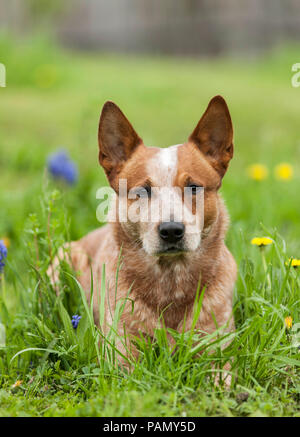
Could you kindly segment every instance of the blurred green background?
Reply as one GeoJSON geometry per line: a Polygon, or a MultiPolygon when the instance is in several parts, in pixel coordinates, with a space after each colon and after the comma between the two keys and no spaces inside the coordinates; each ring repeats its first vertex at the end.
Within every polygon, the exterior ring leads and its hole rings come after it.
{"type": "MultiPolygon", "coordinates": [[[[6,67],[6,87],[0,87],[0,237],[8,246],[8,255],[4,273],[0,278],[1,297],[9,310],[6,324],[8,344],[0,361],[2,376],[8,387],[21,374],[31,391],[31,357],[23,355],[11,364],[11,355],[28,346],[48,347],[47,335],[35,335],[37,322],[45,315],[32,305],[40,279],[34,270],[40,268],[45,272],[52,253],[47,252],[49,240],[56,249],[66,239],[78,239],[101,224],[96,220],[96,190],[108,182],[98,163],[97,129],[101,109],[105,101],[112,100],[119,105],[147,145],[164,147],[183,142],[188,138],[212,97],[220,93],[227,101],[233,119],[235,153],[221,188],[231,219],[226,241],[239,266],[239,274],[235,291],[237,329],[248,327],[250,334],[242,345],[240,363],[245,356],[249,367],[238,366],[248,388],[257,377],[259,388],[276,386],[277,410],[263,395],[261,405],[249,407],[269,415],[276,414],[291,405],[290,414],[294,414],[300,393],[295,361],[288,361],[289,349],[277,352],[281,365],[262,355],[272,342],[280,342],[285,332],[281,321],[274,322],[273,307],[283,316],[292,316],[295,324],[298,320],[299,270],[292,271],[289,279],[284,264],[291,257],[300,258],[300,213],[299,190],[300,162],[300,89],[292,86],[292,66],[300,61],[300,6],[291,1],[238,2],[227,0],[225,10],[221,0],[213,2],[199,0],[169,1],[100,0],[48,1],[0,0],[0,62],[6,67]],[[47,168],[48,156],[63,148],[78,167],[78,181],[72,185],[50,178],[47,168]],[[274,236],[276,243],[262,251],[251,244],[251,238],[265,235],[274,236]],[[285,394],[280,374],[285,374],[290,397],[285,394]],[[286,362],[295,366],[293,383],[286,362]],[[52,203],[57,194],[51,195],[56,188],[61,192],[61,199],[52,203]],[[260,256],[266,253],[268,274],[260,256]],[[54,214],[46,207],[55,202],[54,214]],[[273,281],[266,293],[266,279],[273,281]],[[38,245],[42,256],[37,261],[38,245]]],[[[143,387],[146,374],[122,380],[120,395],[112,390],[105,376],[100,378],[101,390],[96,385],[94,396],[99,395],[95,409],[84,405],[82,414],[132,414],[131,396],[136,404],[133,414],[161,414],[161,395],[154,383],[157,371],[155,365],[149,374],[147,388],[136,397],[136,387],[143,387]],[[114,410],[102,408],[101,402],[111,398],[114,410]]],[[[176,373],[161,367],[163,378],[169,380],[166,414],[190,411],[185,405],[177,411],[172,392],[176,373]]],[[[78,399],[64,394],[76,388],[63,380],[63,389],[57,396],[63,400],[62,416],[71,401],[77,409],[78,399]]],[[[14,391],[9,399],[6,391],[1,391],[0,400],[10,399],[13,410],[2,407],[1,414],[23,415],[22,409],[15,402],[14,391]]],[[[56,396],[57,384],[47,379],[49,362],[43,358],[37,371],[56,396]]],[[[51,314],[56,312],[50,305],[45,320],[53,329],[53,338],[65,339],[51,314]]],[[[37,382],[29,398],[25,392],[31,414],[37,414],[36,399],[37,382]]],[[[194,384],[186,391],[176,392],[174,399],[194,397],[194,384]]],[[[78,362],[70,360],[76,375],[81,378],[78,362]]],[[[199,403],[196,396],[191,415],[198,411],[199,403]]],[[[227,405],[221,397],[222,412],[228,415],[227,405]]],[[[216,406],[214,399],[211,414],[221,414],[216,406]]],[[[45,391],[46,412],[50,393],[45,391]]],[[[85,344],[80,344],[84,351],[91,351],[85,344]]],[[[86,391],[81,384],[75,389],[86,391]]],[[[47,304],[46,293],[41,301],[47,304]]],[[[210,404],[204,399],[206,411],[210,404]]]]}
{"type": "MultiPolygon", "coordinates": [[[[292,67],[299,59],[299,44],[294,22],[300,17],[300,8],[296,7],[279,20],[278,10],[271,7],[266,15],[267,1],[262,2],[259,11],[248,5],[247,14],[261,13],[254,27],[246,25],[246,15],[236,10],[230,19],[245,26],[242,39],[238,31],[230,37],[230,23],[220,14],[221,6],[213,12],[206,2],[194,1],[161,5],[155,0],[147,10],[146,3],[127,1],[134,18],[130,23],[126,19],[129,12],[115,0],[109,6],[104,2],[43,2],[32,0],[25,3],[15,0],[9,4],[0,0],[0,62],[6,66],[6,88],[0,88],[0,205],[0,236],[10,239],[9,260],[24,265],[24,231],[29,214],[40,211],[41,194],[54,186],[62,190],[67,215],[70,220],[70,238],[77,239],[100,224],[96,220],[96,190],[107,182],[98,163],[97,129],[101,108],[106,100],[114,100],[125,113],[147,145],[164,147],[186,141],[213,95],[220,94],[227,100],[233,119],[235,135],[235,155],[221,189],[230,213],[232,224],[226,241],[239,261],[250,250],[251,237],[265,235],[260,223],[272,231],[277,230],[286,240],[290,256],[299,257],[300,235],[299,168],[300,156],[299,111],[300,88],[291,87],[292,67]],[[67,150],[72,160],[79,166],[78,183],[70,187],[50,180],[46,169],[48,155],[62,148],[67,150]],[[183,34],[187,22],[197,25],[195,35],[188,32],[181,42],[166,35],[166,28],[171,34],[175,22],[183,34]],[[277,166],[285,163],[291,166],[281,179],[275,174],[277,166]],[[138,18],[149,17],[148,26],[136,28],[138,18]],[[149,44],[149,25],[156,29],[149,44]],[[261,175],[257,164],[264,166],[261,175]],[[205,37],[205,44],[199,40],[201,35],[205,37]],[[226,23],[227,34],[221,33],[226,23]],[[264,38],[261,34],[262,25],[265,30],[264,38]],[[248,168],[255,165],[251,175],[248,168]]],[[[229,1],[227,12],[234,4],[229,1]]]]}
{"type": "Polygon", "coordinates": [[[71,237],[75,240],[98,225],[95,213],[97,205],[96,189],[107,182],[98,163],[97,129],[101,107],[106,100],[113,100],[121,107],[147,145],[166,146],[185,141],[194,127],[212,96],[220,93],[227,100],[233,119],[235,134],[235,155],[223,183],[222,192],[230,212],[232,224],[228,240],[241,229],[245,231],[248,239],[260,233],[260,222],[269,228],[276,228],[286,238],[292,256],[298,257],[300,231],[299,174],[300,143],[299,126],[299,105],[300,89],[291,87],[291,65],[297,60],[299,46],[287,46],[277,49],[258,60],[244,61],[222,57],[215,59],[199,59],[152,56],[136,56],[72,52],[63,50],[47,37],[34,37],[20,41],[3,34],[0,39],[1,60],[6,65],[7,87],[0,89],[1,138],[0,171],[1,176],[0,199],[1,206],[0,236],[11,238],[11,255],[22,245],[24,225],[29,212],[39,209],[39,198],[47,179],[46,165],[48,154],[64,147],[79,167],[79,181],[74,187],[64,187],[65,203],[71,218],[71,237]],[[268,178],[256,181],[249,177],[248,166],[259,163],[268,168],[268,178]],[[273,171],[279,163],[289,163],[294,168],[290,179],[277,179],[273,171]]]}

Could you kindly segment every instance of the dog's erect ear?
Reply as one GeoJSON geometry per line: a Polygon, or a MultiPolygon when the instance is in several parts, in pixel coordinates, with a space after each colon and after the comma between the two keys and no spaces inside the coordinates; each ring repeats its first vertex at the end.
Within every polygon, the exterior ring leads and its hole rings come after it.
{"type": "Polygon", "coordinates": [[[216,96],[210,101],[206,110],[189,139],[192,142],[197,146],[210,162],[213,167],[217,170],[219,174],[223,177],[227,169],[229,162],[233,155],[233,129],[230,114],[225,100],[220,96],[216,96]]]}
{"type": "Polygon", "coordinates": [[[99,162],[104,169],[109,179],[114,171],[118,172],[124,162],[128,159],[135,149],[142,141],[135,131],[130,123],[117,105],[110,101],[109,101],[104,104],[100,118],[98,134],[99,152],[99,162]]]}

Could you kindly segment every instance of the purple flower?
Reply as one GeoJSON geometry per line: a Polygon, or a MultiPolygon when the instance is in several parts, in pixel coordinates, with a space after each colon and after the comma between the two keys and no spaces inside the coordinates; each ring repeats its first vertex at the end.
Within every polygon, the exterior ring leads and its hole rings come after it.
{"type": "Polygon", "coordinates": [[[72,161],[70,159],[66,151],[65,150],[61,150],[51,155],[48,159],[48,170],[52,176],[56,179],[61,179],[65,180],[68,184],[74,184],[77,180],[78,176],[78,172],[76,164],[72,161]]]}
{"type": "Polygon", "coordinates": [[[82,317],[78,315],[73,315],[72,318],[71,322],[74,329],[76,329],[78,326],[79,322],[82,317]]]}
{"type": "Polygon", "coordinates": [[[3,240],[0,240],[0,273],[2,272],[5,265],[5,263],[4,261],[7,256],[7,249],[5,245],[3,240]]]}

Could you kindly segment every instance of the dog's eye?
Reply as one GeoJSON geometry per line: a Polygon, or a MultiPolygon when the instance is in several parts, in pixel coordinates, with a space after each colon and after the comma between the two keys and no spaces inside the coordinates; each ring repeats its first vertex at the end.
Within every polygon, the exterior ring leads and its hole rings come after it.
{"type": "Polygon", "coordinates": [[[139,198],[150,198],[151,196],[151,187],[147,185],[146,186],[140,187],[137,189],[136,193],[139,198]]]}
{"type": "Polygon", "coordinates": [[[203,186],[191,183],[187,185],[187,188],[191,189],[192,194],[196,194],[200,192],[203,187],[203,186]]]}

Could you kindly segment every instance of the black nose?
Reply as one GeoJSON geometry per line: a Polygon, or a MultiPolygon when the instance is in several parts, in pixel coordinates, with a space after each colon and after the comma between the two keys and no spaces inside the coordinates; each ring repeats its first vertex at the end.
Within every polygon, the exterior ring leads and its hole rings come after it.
{"type": "Polygon", "coordinates": [[[182,239],[182,238],[184,234],[185,227],[183,223],[177,222],[172,222],[174,221],[170,222],[164,222],[159,225],[158,230],[160,237],[166,242],[171,243],[175,243],[182,239]]]}

